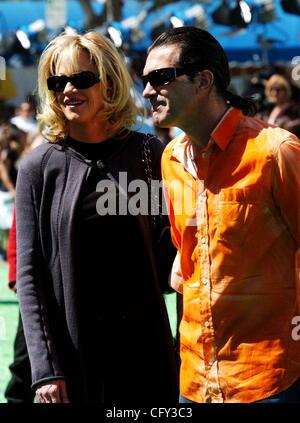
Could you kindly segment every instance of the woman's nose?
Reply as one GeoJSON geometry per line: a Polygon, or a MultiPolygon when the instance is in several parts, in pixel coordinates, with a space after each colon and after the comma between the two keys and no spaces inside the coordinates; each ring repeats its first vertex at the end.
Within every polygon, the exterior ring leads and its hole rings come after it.
{"type": "Polygon", "coordinates": [[[64,93],[74,90],[75,88],[70,81],[68,81],[64,89],[64,93]]]}

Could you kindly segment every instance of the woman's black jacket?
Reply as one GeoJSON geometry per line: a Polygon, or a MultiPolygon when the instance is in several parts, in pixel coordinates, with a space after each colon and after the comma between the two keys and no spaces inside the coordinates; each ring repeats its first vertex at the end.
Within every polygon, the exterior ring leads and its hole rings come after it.
{"type": "MultiPolygon", "coordinates": [[[[56,143],[46,143],[37,148],[22,160],[18,175],[16,201],[17,235],[17,288],[25,334],[31,364],[33,389],[43,382],[65,377],[73,394],[74,401],[90,401],[78,376],[78,356],[80,355],[81,341],[78,329],[77,296],[74,280],[74,250],[75,216],[79,197],[83,186],[91,169],[92,163],[70,148],[64,140],[56,143]]],[[[136,216],[151,264],[153,282],[157,294],[155,300],[159,305],[159,312],[156,317],[162,334],[161,363],[154,363],[148,368],[157,369],[157,386],[161,385],[162,399],[177,401],[177,382],[176,363],[170,327],[161,291],[160,272],[153,249],[153,233],[150,216],[136,216]]],[[[144,135],[130,132],[122,146],[110,159],[106,165],[110,173],[117,179],[119,172],[127,171],[128,181],[139,178],[146,180],[145,171],[145,164],[142,160],[143,143],[144,135]]],[[[151,138],[150,144],[153,178],[160,179],[160,162],[163,146],[157,138],[151,138]]],[[[149,366],[151,352],[145,351],[145,366],[149,366]]],[[[131,390],[140,391],[144,388],[132,385],[131,390]]],[[[144,400],[152,401],[147,396],[150,392],[145,392],[144,400]]],[[[87,287],[93,296],[92,287],[87,287]]],[[[99,266],[105,265],[99,259],[99,266]]]]}

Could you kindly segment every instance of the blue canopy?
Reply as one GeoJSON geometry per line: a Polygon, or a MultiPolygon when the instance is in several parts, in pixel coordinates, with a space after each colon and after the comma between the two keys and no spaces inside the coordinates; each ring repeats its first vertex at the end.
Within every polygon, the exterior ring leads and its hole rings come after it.
{"type": "MultiPolygon", "coordinates": [[[[282,61],[290,61],[295,56],[300,55],[300,16],[289,14],[283,11],[280,0],[274,0],[274,4],[277,17],[274,21],[267,23],[260,23],[257,18],[259,7],[258,1],[254,0],[246,1],[253,9],[253,20],[247,28],[240,31],[233,31],[234,28],[215,24],[212,18],[212,13],[221,5],[221,0],[217,1],[201,2],[185,0],[173,3],[165,6],[158,11],[152,13],[143,23],[143,27],[146,37],[141,42],[141,48],[146,48],[151,42],[151,29],[155,26],[155,22],[160,22],[165,21],[172,15],[176,16],[184,20],[186,25],[197,25],[196,19],[187,17],[187,11],[192,9],[196,5],[203,7],[207,18],[207,28],[218,40],[226,51],[229,60],[239,62],[252,61],[256,62],[261,60],[263,55],[267,52],[268,58],[271,62],[282,61]]],[[[137,4],[142,2],[132,0],[125,3],[137,4]]],[[[137,43],[136,48],[140,47],[137,43]]]]}
{"type": "Polygon", "coordinates": [[[240,62],[247,61],[257,61],[266,51],[270,62],[284,61],[287,62],[291,61],[293,57],[300,55],[300,16],[285,13],[282,8],[279,0],[273,0],[276,7],[277,20],[267,23],[261,23],[253,21],[246,29],[235,35],[225,35],[224,32],[229,32],[224,26],[218,25],[214,25],[210,28],[212,33],[219,41],[225,50],[230,61],[236,61],[240,62]]]}
{"type": "MultiPolygon", "coordinates": [[[[300,55],[300,16],[284,13],[279,0],[274,0],[277,16],[275,21],[263,24],[254,19],[247,28],[239,32],[234,31],[229,27],[215,24],[212,19],[212,12],[217,9],[222,1],[196,1],[190,0],[178,1],[167,5],[151,13],[144,19],[139,28],[140,33],[136,35],[133,43],[131,39],[133,30],[122,24],[127,18],[137,15],[143,10],[147,10],[153,5],[153,1],[128,0],[124,2],[122,23],[110,22],[114,27],[120,30],[125,41],[131,42],[132,50],[143,54],[152,41],[153,32],[156,27],[163,29],[170,24],[170,16],[175,16],[183,21],[185,25],[197,25],[197,20],[190,11],[199,12],[202,7],[207,17],[207,28],[219,41],[226,51],[230,61],[245,62],[245,61],[260,62],[263,54],[267,52],[270,62],[283,61],[291,61],[294,56],[300,55]]],[[[2,35],[8,31],[14,31],[21,27],[25,32],[27,26],[37,19],[45,19],[46,1],[0,1],[0,31],[2,35]]],[[[78,29],[83,29],[85,18],[81,6],[77,0],[68,0],[67,7],[68,24],[78,29]]],[[[93,0],[94,11],[99,13],[104,5],[93,0]]],[[[247,0],[248,4],[256,9],[258,4],[257,0],[247,0]]]]}

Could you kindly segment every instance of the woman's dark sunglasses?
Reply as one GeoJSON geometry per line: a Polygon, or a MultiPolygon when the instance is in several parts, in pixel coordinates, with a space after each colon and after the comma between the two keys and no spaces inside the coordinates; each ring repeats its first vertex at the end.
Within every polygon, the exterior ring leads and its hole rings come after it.
{"type": "Polygon", "coordinates": [[[182,75],[189,75],[195,72],[190,69],[184,68],[168,67],[170,68],[163,68],[154,70],[149,73],[149,74],[142,76],[142,80],[144,88],[145,88],[148,82],[149,82],[152,87],[155,88],[165,85],[172,82],[178,77],[182,75]]]}
{"type": "Polygon", "coordinates": [[[81,72],[75,73],[69,76],[63,75],[53,75],[48,77],[47,82],[48,89],[55,92],[60,92],[64,91],[66,85],[69,81],[76,89],[86,89],[91,87],[99,81],[99,77],[90,71],[83,71],[81,72]]]}

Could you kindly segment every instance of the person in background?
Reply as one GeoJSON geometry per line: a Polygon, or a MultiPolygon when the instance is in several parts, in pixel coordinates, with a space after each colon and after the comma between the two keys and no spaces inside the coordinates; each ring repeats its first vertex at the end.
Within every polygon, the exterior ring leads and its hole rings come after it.
{"type": "Polygon", "coordinates": [[[16,111],[16,115],[15,116],[11,118],[10,122],[16,126],[21,130],[26,133],[28,133],[32,131],[37,129],[37,123],[34,117],[34,109],[32,103],[29,101],[25,101],[20,104],[16,111]]]}
{"type": "MultiPolygon", "coordinates": [[[[19,314],[17,330],[14,342],[14,355],[12,364],[8,367],[11,373],[11,377],[6,387],[4,395],[8,403],[13,403],[17,404],[24,403],[32,403],[36,394],[34,392],[31,388],[31,374],[30,363],[27,349],[24,334],[20,312],[19,314]]],[[[10,289],[16,292],[16,232],[15,215],[14,213],[13,223],[9,233],[7,252],[8,270],[8,284],[10,289]]]]}
{"type": "Polygon", "coordinates": [[[193,27],[181,27],[168,30],[158,37],[149,48],[143,73],[144,95],[151,102],[154,124],[166,128],[173,126],[181,128],[184,132],[168,144],[162,156],[162,171],[174,243],[178,251],[173,267],[171,283],[183,296],[183,315],[180,325],[181,358],[180,381],[180,402],[213,403],[269,402],[274,403],[300,402],[300,355],[295,317],[300,316],[300,142],[292,133],[251,117],[255,110],[253,103],[229,91],[230,75],[227,57],[219,42],[209,32],[193,27]]]}
{"type": "Polygon", "coordinates": [[[289,123],[291,121],[299,117],[299,107],[292,98],[292,87],[290,83],[283,75],[277,74],[273,74],[265,83],[265,90],[266,106],[255,116],[271,124],[285,128],[289,123]]]}
{"type": "Polygon", "coordinates": [[[26,141],[26,133],[18,128],[14,125],[10,123],[4,123],[0,125],[0,191],[9,191],[14,195],[15,191],[15,187],[17,175],[17,168],[18,162],[24,149],[26,141]]]}
{"type": "Polygon", "coordinates": [[[40,58],[38,77],[40,106],[38,118],[48,142],[35,149],[22,160],[18,174],[16,198],[17,244],[17,289],[32,372],[32,386],[40,403],[166,403],[176,401],[178,389],[176,361],[169,321],[162,293],[174,255],[173,249],[168,240],[168,218],[162,214],[139,210],[138,204],[143,206],[148,200],[157,212],[160,208],[159,195],[148,198],[151,181],[159,182],[161,178],[160,163],[163,145],[157,138],[130,131],[138,112],[130,94],[132,83],[123,60],[111,42],[105,37],[94,32],[83,35],[61,35],[50,42],[40,58]],[[142,184],[143,198],[137,202],[128,186],[142,184]]]}
{"type": "Polygon", "coordinates": [[[16,126],[6,122],[0,125],[0,256],[6,259],[6,251],[7,247],[8,233],[12,223],[13,214],[13,210],[18,161],[24,148],[25,137],[25,133],[17,128],[16,126]]]}
{"type": "MultiPolygon", "coordinates": [[[[24,333],[22,321],[20,313],[19,314],[17,330],[14,342],[14,354],[13,361],[9,367],[11,373],[11,377],[6,387],[4,395],[8,403],[32,403],[35,397],[35,393],[31,388],[31,371],[29,358],[24,333]]],[[[8,285],[11,290],[16,292],[16,223],[15,213],[14,211],[12,225],[9,231],[7,250],[8,274],[8,285]]],[[[23,151],[22,156],[26,155],[32,149],[43,143],[43,138],[37,129],[27,135],[26,143],[23,151]]]]}

